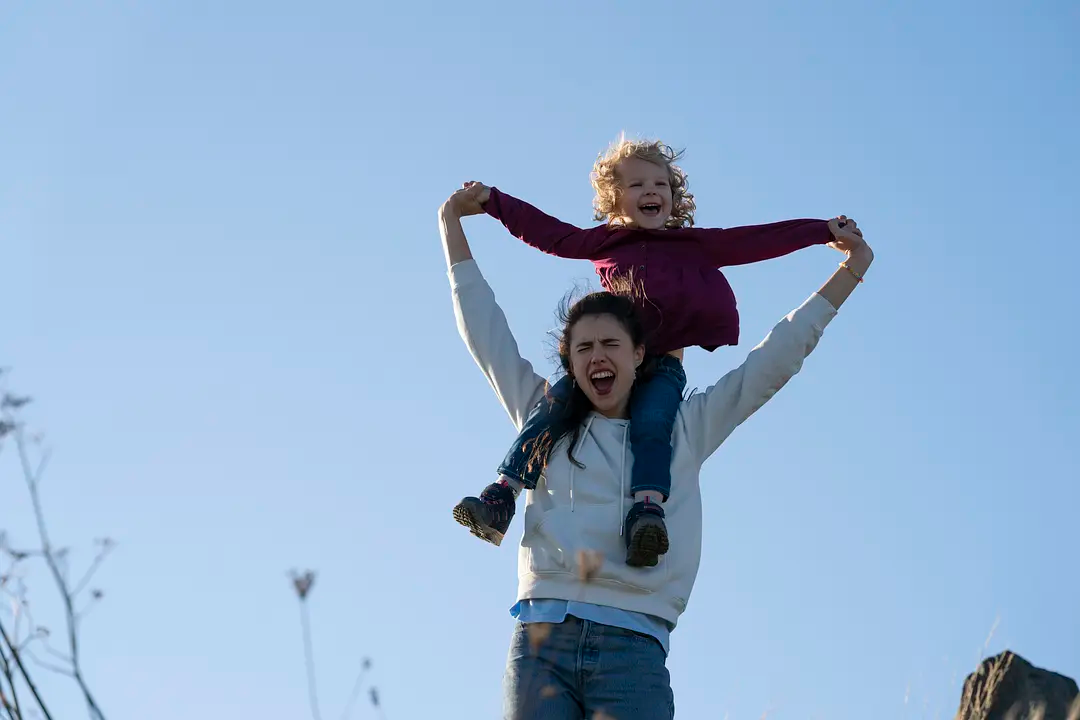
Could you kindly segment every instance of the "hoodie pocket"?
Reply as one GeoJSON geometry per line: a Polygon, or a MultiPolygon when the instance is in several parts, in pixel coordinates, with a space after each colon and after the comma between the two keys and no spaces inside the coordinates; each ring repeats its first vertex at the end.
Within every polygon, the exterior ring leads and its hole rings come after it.
{"type": "Polygon", "coordinates": [[[574,574],[584,581],[619,587],[634,593],[666,592],[670,576],[666,557],[661,557],[658,566],[651,568],[636,568],[628,566],[625,561],[626,551],[625,538],[621,535],[622,523],[618,505],[594,505],[578,504],[573,512],[565,507],[553,508],[536,516],[532,523],[527,516],[523,544],[528,550],[528,571],[535,574],[566,573],[574,574]]]}
{"type": "Polygon", "coordinates": [[[563,509],[551,509],[545,512],[533,513],[531,517],[526,515],[522,544],[528,551],[527,571],[534,574],[555,573],[569,573],[574,571],[574,552],[568,552],[574,546],[566,544],[566,539],[559,530],[561,523],[552,522],[553,516],[560,513],[563,509]]]}

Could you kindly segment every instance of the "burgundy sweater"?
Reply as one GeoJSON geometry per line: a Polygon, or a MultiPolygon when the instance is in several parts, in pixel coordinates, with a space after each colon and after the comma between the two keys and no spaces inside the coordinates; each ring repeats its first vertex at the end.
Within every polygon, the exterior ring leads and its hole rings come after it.
{"type": "Polygon", "coordinates": [[[739,336],[739,318],[734,293],[719,268],[776,258],[800,249],[833,240],[826,220],[805,219],[725,229],[690,228],[649,230],[601,225],[585,230],[563,222],[493,187],[483,210],[500,221],[515,236],[535,248],[558,257],[591,260],[604,288],[611,291],[617,279],[631,277],[645,297],[635,297],[647,335],[647,350],[658,354],[696,345],[710,351],[724,345],[737,345],[739,336]]]}

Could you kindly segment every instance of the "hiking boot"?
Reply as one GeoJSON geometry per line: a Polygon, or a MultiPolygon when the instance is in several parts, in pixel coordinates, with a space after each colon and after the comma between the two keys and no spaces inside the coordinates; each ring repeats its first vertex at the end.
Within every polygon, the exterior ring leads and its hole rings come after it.
{"type": "Polygon", "coordinates": [[[497,546],[501,545],[503,539],[515,512],[516,502],[513,490],[505,483],[493,483],[483,490],[479,498],[466,496],[454,509],[454,518],[461,524],[468,528],[472,534],[497,546]]]}
{"type": "Polygon", "coordinates": [[[635,567],[655,567],[658,563],[659,555],[667,554],[669,547],[668,534],[664,520],[665,514],[663,508],[658,504],[646,501],[635,503],[626,516],[624,530],[627,546],[626,564],[635,567]]]}

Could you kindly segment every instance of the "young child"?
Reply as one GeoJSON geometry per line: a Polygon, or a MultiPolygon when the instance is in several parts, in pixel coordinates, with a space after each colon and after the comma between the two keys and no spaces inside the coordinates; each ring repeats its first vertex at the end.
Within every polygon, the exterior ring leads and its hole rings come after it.
{"type": "MultiPolygon", "coordinates": [[[[683,348],[696,344],[709,351],[738,342],[739,320],[734,293],[719,268],[767,260],[834,239],[825,220],[800,220],[726,229],[693,228],[695,205],[684,171],[675,164],[682,154],[659,142],[621,139],[602,154],[593,167],[595,218],[606,223],[586,230],[564,223],[496,189],[473,183],[485,212],[502,222],[513,235],[541,251],[561,257],[592,260],[604,288],[614,293],[625,289],[628,280],[638,289],[636,301],[647,333],[646,345],[654,370],[635,384],[630,411],[630,443],[634,458],[631,482],[632,504],[623,525],[629,566],[654,567],[670,545],[662,506],[670,492],[671,435],[686,383],[682,362],[683,348]]],[[[564,376],[534,408],[498,471],[500,477],[477,497],[466,497],[454,509],[455,518],[482,539],[500,545],[515,511],[516,497],[523,488],[534,489],[544,468],[533,449],[572,390],[574,381],[564,376]]]]}

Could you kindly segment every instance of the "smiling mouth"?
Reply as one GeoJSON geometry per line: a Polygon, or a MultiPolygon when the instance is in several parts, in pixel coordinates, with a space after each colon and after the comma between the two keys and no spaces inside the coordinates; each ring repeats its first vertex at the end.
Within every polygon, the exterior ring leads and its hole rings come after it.
{"type": "Polygon", "coordinates": [[[661,209],[661,205],[657,203],[647,203],[640,206],[639,209],[642,214],[649,217],[659,216],[661,209]]]}
{"type": "Polygon", "coordinates": [[[608,370],[602,370],[594,372],[590,376],[590,381],[597,394],[601,396],[607,395],[611,392],[615,379],[614,373],[608,370]]]}

